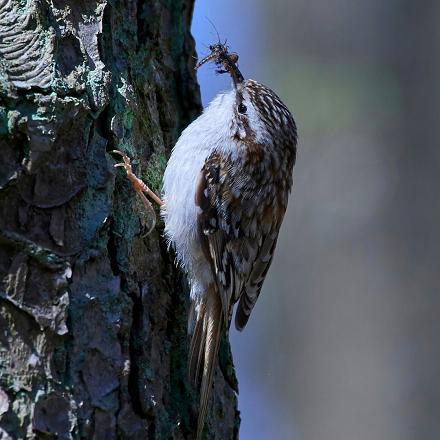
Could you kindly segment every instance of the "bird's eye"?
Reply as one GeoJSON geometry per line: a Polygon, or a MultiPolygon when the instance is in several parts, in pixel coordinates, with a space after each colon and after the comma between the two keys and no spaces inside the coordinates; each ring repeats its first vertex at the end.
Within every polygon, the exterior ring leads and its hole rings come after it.
{"type": "Polygon", "coordinates": [[[246,113],[247,109],[246,105],[245,105],[242,103],[240,103],[238,107],[238,111],[241,115],[242,114],[246,113]]]}

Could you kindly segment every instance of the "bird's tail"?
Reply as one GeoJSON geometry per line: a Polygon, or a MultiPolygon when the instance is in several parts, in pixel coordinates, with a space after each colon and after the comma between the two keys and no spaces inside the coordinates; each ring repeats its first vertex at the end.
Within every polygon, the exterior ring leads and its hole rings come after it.
{"type": "Polygon", "coordinates": [[[205,421],[213,379],[214,371],[219,347],[219,343],[223,320],[221,300],[215,286],[211,286],[205,294],[199,305],[198,311],[191,342],[190,349],[188,366],[190,378],[197,384],[200,379],[200,402],[197,429],[197,440],[201,438],[205,421]]]}

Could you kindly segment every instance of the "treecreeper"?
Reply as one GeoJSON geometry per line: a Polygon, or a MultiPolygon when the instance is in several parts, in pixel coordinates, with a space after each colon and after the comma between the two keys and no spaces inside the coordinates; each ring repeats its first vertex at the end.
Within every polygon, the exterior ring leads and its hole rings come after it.
{"type": "Polygon", "coordinates": [[[122,152],[114,150],[123,157],[123,162],[116,165],[124,167],[133,186],[147,207],[152,209],[147,196],[160,205],[165,227],[165,236],[170,246],[174,247],[178,262],[187,274],[190,287],[191,309],[188,321],[188,330],[191,335],[188,363],[189,376],[200,390],[200,403],[197,430],[197,440],[202,436],[217,357],[221,332],[229,329],[235,303],[235,327],[243,331],[259,295],[271,263],[293,182],[293,172],[297,148],[297,128],[291,113],[278,96],[269,88],[254,80],[244,78],[237,65],[239,55],[230,52],[226,44],[219,43],[209,46],[210,54],[197,63],[196,68],[210,61],[216,63],[217,73],[229,73],[232,79],[232,89],[216,96],[199,117],[184,130],[173,149],[164,174],[162,198],[158,197],[139,179],[133,174],[129,158],[122,152]]]}

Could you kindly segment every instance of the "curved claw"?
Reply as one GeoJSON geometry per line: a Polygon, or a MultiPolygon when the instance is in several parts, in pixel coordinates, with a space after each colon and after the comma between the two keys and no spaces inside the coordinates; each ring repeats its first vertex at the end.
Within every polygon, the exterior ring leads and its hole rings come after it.
{"type": "Polygon", "coordinates": [[[114,168],[120,167],[124,168],[127,174],[127,178],[129,179],[132,184],[134,189],[139,195],[146,206],[151,205],[147,198],[145,197],[144,193],[146,194],[155,202],[160,206],[163,206],[163,201],[140,179],[133,173],[130,158],[124,153],[119,150],[112,150],[111,153],[118,154],[122,157],[123,162],[121,162],[114,164],[114,168]]]}
{"type": "Polygon", "coordinates": [[[127,174],[133,174],[132,172],[131,161],[129,157],[124,153],[118,150],[112,150],[111,153],[118,154],[123,157],[122,158],[123,162],[118,163],[114,165],[115,169],[117,167],[124,167],[127,172],[127,174]]]}
{"type": "Polygon", "coordinates": [[[117,154],[121,156],[123,161],[118,163],[114,164],[115,169],[116,168],[120,167],[125,169],[127,177],[131,183],[134,189],[141,200],[146,209],[152,213],[153,221],[147,233],[143,236],[149,235],[154,228],[156,224],[156,215],[150,201],[147,199],[146,194],[150,197],[157,203],[161,206],[163,204],[162,200],[140,179],[133,173],[130,158],[124,153],[118,150],[112,150],[111,153],[117,154]]]}
{"type": "Polygon", "coordinates": [[[112,149],[111,153],[118,154],[122,156],[126,156],[127,155],[119,150],[115,150],[117,149],[113,150],[112,149]]]}

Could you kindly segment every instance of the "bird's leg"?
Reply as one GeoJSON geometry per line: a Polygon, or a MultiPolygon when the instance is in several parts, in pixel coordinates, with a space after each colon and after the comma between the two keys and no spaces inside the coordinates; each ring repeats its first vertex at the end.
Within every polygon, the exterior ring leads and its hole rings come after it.
{"type": "Polygon", "coordinates": [[[120,155],[122,158],[123,162],[115,164],[114,167],[122,167],[125,169],[128,178],[132,184],[132,186],[143,202],[147,209],[152,209],[150,202],[145,195],[145,194],[149,197],[161,207],[164,203],[146,184],[133,173],[130,158],[124,153],[118,150],[113,150],[112,153],[120,155]]]}

